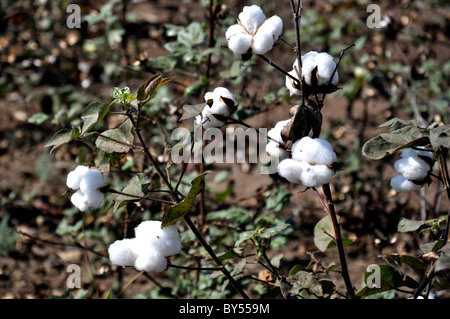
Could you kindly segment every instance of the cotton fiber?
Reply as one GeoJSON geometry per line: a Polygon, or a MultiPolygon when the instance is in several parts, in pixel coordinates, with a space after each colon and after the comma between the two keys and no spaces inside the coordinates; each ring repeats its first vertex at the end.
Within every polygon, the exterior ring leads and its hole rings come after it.
{"type": "Polygon", "coordinates": [[[105,185],[100,171],[94,168],[90,168],[86,166],[80,165],[68,174],[66,184],[68,187],[76,191],[76,192],[72,194],[71,199],[72,204],[78,208],[79,210],[84,212],[90,208],[99,208],[104,200],[104,194],[99,189],[105,185]]]}

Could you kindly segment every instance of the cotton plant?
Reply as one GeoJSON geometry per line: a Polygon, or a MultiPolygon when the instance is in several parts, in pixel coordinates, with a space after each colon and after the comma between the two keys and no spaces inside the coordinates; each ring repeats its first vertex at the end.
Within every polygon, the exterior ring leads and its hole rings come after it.
{"type": "Polygon", "coordinates": [[[161,272],[167,269],[169,257],[178,254],[181,250],[181,244],[179,232],[175,225],[171,225],[163,228],[161,221],[153,220],[150,220],[141,222],[135,229],[135,237],[118,240],[111,244],[108,249],[109,257],[113,265],[121,266],[133,266],[137,271],[156,272],[161,272]]]}
{"type": "Polygon", "coordinates": [[[262,9],[257,5],[253,5],[251,6],[245,6],[242,12],[238,15],[237,23],[229,27],[225,34],[229,48],[233,53],[242,55],[244,54],[251,53],[263,55],[273,48],[274,44],[278,39],[282,33],[283,29],[283,23],[280,17],[275,15],[267,19],[262,9]]]}
{"type": "Polygon", "coordinates": [[[70,198],[73,205],[83,212],[91,208],[99,208],[104,200],[104,193],[99,190],[104,186],[105,186],[101,172],[95,168],[89,168],[88,166],[80,165],[68,174],[66,181],[67,186],[75,191],[70,198]]]}
{"type": "Polygon", "coordinates": [[[422,186],[427,182],[432,168],[433,160],[433,153],[419,149],[405,148],[401,154],[401,158],[394,163],[394,168],[399,175],[396,176],[391,179],[390,184],[393,189],[398,192],[408,192],[419,189],[422,186]]]}
{"type": "Polygon", "coordinates": [[[230,116],[236,109],[238,104],[235,98],[231,92],[224,87],[217,87],[211,92],[205,93],[204,98],[206,104],[201,114],[197,115],[195,119],[196,125],[201,126],[205,129],[213,127],[218,128],[222,127],[230,116]]]}

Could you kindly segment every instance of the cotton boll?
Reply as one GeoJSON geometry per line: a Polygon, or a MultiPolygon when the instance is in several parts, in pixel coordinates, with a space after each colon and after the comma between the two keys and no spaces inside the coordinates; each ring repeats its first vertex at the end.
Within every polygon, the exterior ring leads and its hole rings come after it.
{"type": "Polygon", "coordinates": [[[253,35],[261,25],[262,24],[263,24],[266,19],[266,17],[263,12],[261,8],[257,5],[254,5],[250,6],[245,6],[242,12],[238,15],[239,19],[242,24],[251,35],[253,35]]]}
{"type": "Polygon", "coordinates": [[[281,161],[289,157],[290,153],[283,149],[282,150],[279,146],[279,143],[273,141],[269,141],[267,145],[266,146],[266,151],[272,158],[276,158],[280,161],[281,161]]]}
{"type": "MultiPolygon", "coordinates": [[[[317,65],[315,61],[315,57],[319,54],[315,51],[310,51],[302,57],[302,68],[301,72],[306,84],[311,85],[311,73],[312,71],[317,65]]],[[[296,60],[293,65],[294,70],[298,65],[297,60],[296,60]]]]}
{"type": "Polygon", "coordinates": [[[119,266],[133,266],[136,260],[137,256],[131,249],[131,246],[135,239],[127,238],[128,239],[118,240],[109,246],[108,251],[109,257],[112,263],[119,266]]]}
{"type": "Polygon", "coordinates": [[[181,243],[179,235],[177,228],[173,225],[161,228],[161,221],[144,221],[135,228],[135,234],[137,239],[143,243],[147,243],[156,249],[165,256],[168,256],[176,254],[181,250],[181,243]]]}
{"type": "Polygon", "coordinates": [[[167,259],[162,255],[155,249],[151,249],[151,248],[146,251],[139,254],[135,261],[134,266],[139,272],[143,270],[147,272],[151,272],[152,271],[156,272],[160,272],[164,271],[167,267],[167,259]]]}
{"type": "Polygon", "coordinates": [[[300,181],[300,177],[302,173],[303,169],[303,166],[301,162],[296,161],[288,158],[283,160],[278,164],[277,170],[278,174],[287,180],[292,183],[299,183],[300,181]]]}
{"type": "Polygon", "coordinates": [[[101,192],[97,190],[94,190],[84,195],[85,199],[86,202],[90,209],[91,208],[99,208],[101,205],[104,199],[104,197],[105,195],[101,192]]]}
{"type": "Polygon", "coordinates": [[[207,106],[203,111],[202,114],[202,122],[201,122],[204,129],[212,128],[213,127],[218,128],[223,126],[225,122],[222,121],[218,119],[212,114],[211,110],[212,109],[207,106]]]}
{"type": "Polygon", "coordinates": [[[84,175],[80,182],[80,190],[85,194],[87,194],[99,188],[104,186],[103,177],[102,179],[102,174],[99,170],[95,169],[89,169],[84,175]]]}
{"type": "Polygon", "coordinates": [[[235,98],[231,92],[227,89],[223,87],[218,87],[216,88],[215,88],[212,95],[214,102],[219,102],[224,103],[222,99],[222,97],[227,98],[233,101],[236,106],[237,102],[235,98]]]}
{"type": "Polygon", "coordinates": [[[272,37],[273,41],[277,40],[281,34],[283,30],[283,23],[280,17],[276,15],[275,15],[266,20],[260,27],[257,32],[257,34],[259,33],[263,33],[270,34],[272,37]]]}
{"type": "MultiPolygon", "coordinates": [[[[320,52],[322,53],[318,53],[315,57],[315,63],[318,67],[318,76],[319,80],[318,84],[320,85],[324,85],[328,84],[335,68],[336,68],[336,64],[333,60],[332,56],[325,52],[320,52]]],[[[336,70],[333,77],[332,84],[337,84],[338,80],[338,74],[336,70]]]]}
{"type": "Polygon", "coordinates": [[[84,175],[89,169],[89,167],[83,165],[79,165],[81,166],[78,166],[72,171],[68,174],[66,182],[67,187],[68,187],[75,190],[79,189],[80,185],[80,182],[84,175]]]}
{"type": "Polygon", "coordinates": [[[301,173],[300,179],[302,184],[308,187],[318,187],[323,185],[329,183],[333,175],[333,171],[325,165],[311,165],[305,162],[300,162],[303,166],[302,175],[301,173]]]}
{"type": "Polygon", "coordinates": [[[314,139],[308,136],[306,136],[301,139],[295,142],[292,147],[292,158],[298,161],[303,161],[312,164],[324,165],[328,166],[336,161],[336,154],[333,150],[332,146],[328,141],[318,138],[314,139]]]}
{"type": "Polygon", "coordinates": [[[407,192],[419,189],[421,187],[420,186],[407,179],[403,176],[402,175],[398,175],[391,179],[390,184],[393,189],[397,192],[407,192]]]}
{"type": "Polygon", "coordinates": [[[281,132],[288,123],[289,123],[290,119],[286,120],[280,121],[276,123],[275,127],[268,131],[268,136],[272,139],[279,142],[283,142],[281,135],[281,132]]]}
{"type": "MultiPolygon", "coordinates": [[[[294,88],[293,83],[294,80],[291,78],[287,76],[286,77],[286,82],[285,84],[290,94],[290,96],[297,95],[302,95],[302,92],[298,89],[294,88]]],[[[298,77],[298,75],[295,69],[287,73],[289,73],[289,74],[296,78],[298,77]]]]}
{"type": "Polygon", "coordinates": [[[89,209],[89,205],[87,201],[87,199],[84,193],[81,192],[81,190],[76,191],[71,197],[71,201],[73,205],[83,212],[89,209]]]}
{"type": "Polygon", "coordinates": [[[258,54],[264,54],[273,48],[274,42],[273,37],[269,34],[267,33],[257,32],[253,39],[252,50],[253,53],[258,54]]]}
{"type": "Polygon", "coordinates": [[[397,172],[401,174],[407,179],[412,180],[416,180],[424,178],[428,175],[430,168],[426,162],[417,157],[407,157],[400,159],[394,163],[394,167],[397,172]]]}
{"type": "MultiPolygon", "coordinates": [[[[433,159],[433,155],[431,152],[423,150],[418,150],[410,148],[407,148],[403,150],[401,154],[401,158],[413,157],[424,156],[428,157],[432,159],[433,159]]],[[[417,147],[420,148],[424,148],[422,147],[417,147]]]]}
{"type": "Polygon", "coordinates": [[[247,53],[250,48],[252,44],[253,38],[250,34],[246,33],[244,34],[238,34],[227,39],[228,41],[228,47],[233,53],[238,54],[242,54],[240,55],[247,53]]]}

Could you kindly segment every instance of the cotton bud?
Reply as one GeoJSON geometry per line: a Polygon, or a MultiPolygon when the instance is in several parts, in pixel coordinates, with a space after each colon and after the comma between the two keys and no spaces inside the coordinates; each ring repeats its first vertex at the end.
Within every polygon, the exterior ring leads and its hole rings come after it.
{"type": "Polygon", "coordinates": [[[197,116],[195,120],[197,125],[202,125],[206,129],[212,127],[216,127],[218,128],[224,125],[227,119],[236,109],[238,104],[236,100],[229,90],[223,87],[218,87],[212,92],[207,92],[204,96],[204,98],[207,103],[202,112],[202,114],[197,116]]]}
{"type": "Polygon", "coordinates": [[[99,208],[104,200],[104,194],[99,189],[104,186],[104,184],[101,172],[94,168],[89,168],[86,166],[81,165],[69,173],[67,177],[66,184],[68,187],[76,191],[71,197],[71,203],[81,211],[85,211],[90,208],[99,208]]]}
{"type": "Polygon", "coordinates": [[[228,48],[236,54],[246,54],[251,50],[252,53],[259,54],[264,54],[273,48],[274,42],[278,39],[282,32],[283,26],[281,18],[275,15],[268,19],[267,19],[262,10],[258,5],[254,5],[250,6],[245,6],[239,15],[238,24],[233,25],[228,28],[225,35],[228,43],[228,48]]]}

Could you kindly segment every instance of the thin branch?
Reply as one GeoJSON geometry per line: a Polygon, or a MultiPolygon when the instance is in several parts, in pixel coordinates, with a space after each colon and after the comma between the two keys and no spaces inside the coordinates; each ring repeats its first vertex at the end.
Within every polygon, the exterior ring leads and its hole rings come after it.
{"type": "Polygon", "coordinates": [[[116,194],[125,196],[133,198],[145,200],[149,200],[157,202],[171,205],[175,205],[177,203],[175,202],[153,197],[145,196],[141,196],[133,194],[126,193],[112,189],[107,190],[112,194],[116,194]]]}
{"type": "Polygon", "coordinates": [[[195,267],[176,265],[172,264],[168,264],[168,267],[172,267],[173,268],[189,270],[204,271],[220,271],[223,269],[219,267],[195,267]]]}
{"type": "Polygon", "coordinates": [[[301,85],[301,81],[299,81],[299,79],[294,76],[290,74],[286,71],[280,67],[271,60],[266,57],[265,56],[260,54],[256,54],[256,56],[257,56],[279,71],[283,74],[289,77],[301,85]]]}

